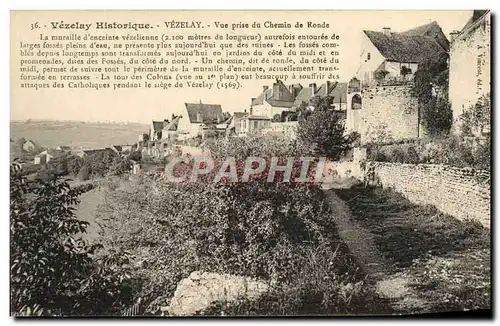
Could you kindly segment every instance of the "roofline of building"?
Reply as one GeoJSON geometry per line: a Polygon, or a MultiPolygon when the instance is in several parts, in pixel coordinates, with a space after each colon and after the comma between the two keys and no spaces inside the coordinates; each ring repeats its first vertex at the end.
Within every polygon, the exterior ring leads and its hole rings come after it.
{"type": "Polygon", "coordinates": [[[482,15],[474,22],[465,29],[463,29],[457,34],[453,40],[454,41],[450,41],[450,44],[455,42],[457,39],[461,39],[462,37],[473,29],[475,29],[477,26],[483,19],[486,15],[490,14],[490,12],[492,11],[488,10],[482,15]]]}

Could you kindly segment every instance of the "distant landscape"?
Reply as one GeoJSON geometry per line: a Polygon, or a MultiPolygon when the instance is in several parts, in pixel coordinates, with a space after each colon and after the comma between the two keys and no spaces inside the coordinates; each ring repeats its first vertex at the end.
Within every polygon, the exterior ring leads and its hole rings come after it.
{"type": "Polygon", "coordinates": [[[10,128],[11,140],[16,140],[23,137],[36,142],[41,146],[48,148],[53,148],[62,145],[67,145],[76,148],[82,147],[87,148],[98,148],[123,144],[131,144],[137,142],[138,135],[149,131],[149,126],[145,124],[133,123],[124,124],[116,123],[105,123],[70,121],[39,121],[11,121],[10,128]]]}

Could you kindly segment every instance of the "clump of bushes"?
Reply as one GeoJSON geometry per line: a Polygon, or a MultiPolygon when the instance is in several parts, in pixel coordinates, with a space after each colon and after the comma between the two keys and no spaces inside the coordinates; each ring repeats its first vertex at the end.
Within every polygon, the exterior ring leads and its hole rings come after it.
{"type": "Polygon", "coordinates": [[[368,160],[384,162],[420,164],[445,164],[457,167],[469,167],[477,169],[490,170],[491,152],[491,143],[489,137],[482,140],[475,138],[465,138],[457,136],[449,136],[447,137],[437,138],[427,141],[417,141],[410,143],[395,144],[382,146],[376,149],[372,147],[368,147],[368,160]]]}
{"type": "Polygon", "coordinates": [[[22,173],[22,168],[14,163],[10,169],[10,279],[11,311],[14,315],[33,316],[47,315],[52,316],[82,316],[117,315],[125,307],[131,304],[133,287],[127,272],[127,257],[121,252],[116,252],[112,255],[103,253],[98,244],[88,244],[78,236],[86,232],[89,223],[75,218],[75,207],[79,202],[78,196],[92,185],[72,189],[67,182],[57,177],[45,180],[38,178],[29,181],[22,173]]]}
{"type": "MultiPolygon", "coordinates": [[[[105,240],[107,245],[131,252],[138,267],[133,272],[134,277],[141,280],[142,287],[140,295],[150,302],[150,307],[165,305],[173,294],[178,282],[195,270],[215,272],[254,277],[269,281],[273,289],[266,300],[227,310],[235,315],[245,308],[245,313],[270,314],[290,314],[311,313],[324,314],[352,312],[367,309],[369,305],[353,304],[364,300],[367,289],[362,281],[364,276],[338,235],[332,216],[332,211],[320,189],[315,185],[297,185],[290,183],[268,183],[265,177],[255,177],[252,182],[226,183],[193,182],[181,183],[169,183],[148,174],[140,177],[131,189],[121,188],[107,194],[108,200],[101,213],[106,218],[109,231],[105,240]]],[[[216,159],[231,154],[237,157],[261,155],[268,150],[272,153],[271,145],[262,138],[227,143],[223,140],[213,141],[208,145],[216,159]]],[[[280,149],[286,152],[286,146],[280,149]]]]}

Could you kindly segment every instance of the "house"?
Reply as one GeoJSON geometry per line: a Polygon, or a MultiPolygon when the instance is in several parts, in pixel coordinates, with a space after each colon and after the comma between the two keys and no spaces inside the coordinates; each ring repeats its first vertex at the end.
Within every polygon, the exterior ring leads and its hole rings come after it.
{"type": "Polygon", "coordinates": [[[177,124],[177,130],[180,138],[194,138],[202,135],[203,128],[208,125],[216,125],[228,121],[222,111],[222,108],[220,104],[206,104],[201,102],[199,103],[185,103],[185,109],[186,113],[181,116],[177,124]]]}
{"type": "Polygon", "coordinates": [[[91,149],[84,149],[77,152],[75,152],[75,155],[82,157],[84,157],[102,153],[109,153],[112,155],[116,155],[116,153],[112,148],[106,147],[107,148],[91,149]]]}
{"type": "MultiPolygon", "coordinates": [[[[180,120],[183,116],[175,116],[173,113],[171,120],[165,119],[162,121],[152,121],[151,128],[150,126],[149,140],[154,141],[172,138],[176,134],[178,125],[180,120]]],[[[144,141],[144,136],[139,136],[139,142],[144,141]]]]}
{"type": "Polygon", "coordinates": [[[37,154],[38,155],[35,155],[34,159],[34,163],[35,165],[44,164],[46,163],[46,157],[45,155],[41,155],[37,154]]]}
{"type": "Polygon", "coordinates": [[[386,83],[404,83],[412,78],[420,63],[427,59],[441,55],[445,55],[449,49],[449,43],[441,28],[436,21],[400,33],[392,32],[389,27],[383,28],[383,31],[363,31],[361,46],[360,67],[358,71],[358,77],[361,81],[363,86],[371,86],[375,84],[386,83]]]}
{"type": "Polygon", "coordinates": [[[243,136],[251,134],[256,134],[260,133],[264,129],[269,128],[271,121],[269,117],[261,115],[253,115],[247,114],[240,119],[240,127],[238,135],[243,136]]]}
{"type": "Polygon", "coordinates": [[[57,149],[55,150],[60,151],[69,151],[71,150],[71,146],[59,146],[55,148],[57,149]]]}
{"type": "Polygon", "coordinates": [[[31,152],[35,150],[36,150],[37,146],[33,141],[29,140],[28,140],[23,143],[22,148],[24,151],[31,152]]]}
{"type": "Polygon", "coordinates": [[[34,157],[34,164],[43,164],[48,163],[58,154],[53,150],[46,150],[38,154],[34,157]]]}
{"type": "MultiPolygon", "coordinates": [[[[451,33],[449,76],[449,101],[450,99],[454,120],[453,131],[457,133],[460,129],[460,117],[467,109],[476,104],[482,96],[487,95],[491,92],[491,70],[490,66],[491,46],[491,12],[488,10],[474,10],[470,18],[461,30],[457,31],[451,33]]],[[[489,126],[484,126],[484,129],[489,129],[489,126]]]]}
{"type": "Polygon", "coordinates": [[[317,96],[322,98],[328,96],[333,97],[332,109],[338,110],[345,111],[347,107],[347,83],[343,83],[327,81],[318,87],[316,83],[312,83],[307,87],[301,87],[301,89],[298,93],[294,101],[294,108],[297,108],[303,105],[309,106],[310,100],[317,96]]]}
{"type": "Polygon", "coordinates": [[[270,89],[266,84],[257,98],[251,98],[251,106],[250,115],[263,116],[273,118],[276,114],[281,115],[283,111],[288,111],[293,108],[296,95],[302,86],[299,85],[288,87],[280,80],[276,80],[270,89]]]}
{"type": "Polygon", "coordinates": [[[137,145],[136,144],[132,145],[128,145],[115,145],[111,146],[111,149],[118,154],[125,154],[129,153],[133,151],[132,148],[137,145]]]}
{"type": "Polygon", "coordinates": [[[244,112],[234,112],[230,119],[228,121],[228,125],[226,131],[226,135],[229,136],[236,135],[240,134],[241,128],[241,119],[248,113],[244,112]]]}

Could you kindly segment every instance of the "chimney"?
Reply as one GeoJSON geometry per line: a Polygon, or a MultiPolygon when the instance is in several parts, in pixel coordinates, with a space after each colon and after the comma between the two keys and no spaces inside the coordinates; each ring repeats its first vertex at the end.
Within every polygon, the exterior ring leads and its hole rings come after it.
{"type": "Polygon", "coordinates": [[[328,95],[331,89],[332,85],[333,84],[329,81],[326,81],[326,92],[325,90],[326,95],[328,95]]]}
{"type": "Polygon", "coordinates": [[[264,99],[267,99],[268,97],[267,93],[265,92],[267,91],[269,87],[266,85],[263,86],[264,99]]]}
{"type": "Polygon", "coordinates": [[[175,115],[173,113],[172,115],[172,120],[174,120],[175,119],[175,115]]]}
{"type": "Polygon", "coordinates": [[[273,84],[272,95],[275,99],[279,99],[281,98],[280,91],[280,86],[279,82],[276,82],[273,84]]]}
{"type": "Polygon", "coordinates": [[[387,36],[390,36],[391,34],[391,28],[389,27],[383,27],[383,34],[387,36]]]}
{"type": "Polygon", "coordinates": [[[251,98],[251,105],[252,107],[253,103],[256,99],[257,98],[251,98]]]}
{"type": "Polygon", "coordinates": [[[315,94],[317,89],[316,88],[316,83],[313,83],[309,84],[309,87],[311,91],[311,96],[312,98],[315,94]]]}
{"type": "Polygon", "coordinates": [[[450,35],[450,42],[453,42],[458,34],[461,32],[459,31],[455,30],[451,32],[450,35]]]}

